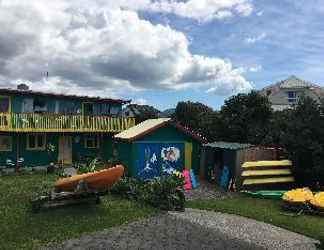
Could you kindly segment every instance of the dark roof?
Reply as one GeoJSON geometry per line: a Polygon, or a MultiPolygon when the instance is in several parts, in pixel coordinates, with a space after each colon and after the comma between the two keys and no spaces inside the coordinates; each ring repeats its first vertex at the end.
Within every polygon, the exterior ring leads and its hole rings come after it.
{"type": "Polygon", "coordinates": [[[165,117],[170,117],[175,113],[176,109],[174,108],[169,108],[171,109],[167,109],[161,112],[160,112],[158,116],[162,118],[165,117]]]}
{"type": "Polygon", "coordinates": [[[54,97],[62,99],[73,99],[89,101],[107,103],[114,103],[123,104],[130,103],[130,100],[115,99],[86,96],[71,95],[63,94],[52,93],[48,92],[44,92],[29,90],[20,90],[5,88],[0,88],[0,94],[3,95],[9,95],[30,96],[37,96],[50,97],[54,97]]]}
{"type": "Polygon", "coordinates": [[[205,144],[202,146],[215,148],[228,149],[235,150],[249,148],[254,146],[251,144],[245,144],[232,142],[228,142],[218,141],[219,142],[214,142],[205,144]]]}
{"type": "Polygon", "coordinates": [[[130,104],[126,107],[128,108],[136,115],[142,114],[146,113],[155,114],[157,115],[161,112],[152,106],[148,105],[131,104],[130,104]],[[138,110],[139,114],[137,114],[136,110],[137,112],[138,110]]]}

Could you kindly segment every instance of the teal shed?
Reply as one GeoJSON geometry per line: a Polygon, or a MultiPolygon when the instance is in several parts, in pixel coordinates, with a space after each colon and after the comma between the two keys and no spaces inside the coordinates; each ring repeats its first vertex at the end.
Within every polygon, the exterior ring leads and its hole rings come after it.
{"type": "Polygon", "coordinates": [[[193,169],[194,173],[198,174],[200,162],[200,155],[201,145],[205,142],[204,138],[179,124],[174,122],[169,118],[159,118],[157,119],[149,119],[137,125],[114,136],[114,147],[119,161],[126,167],[126,175],[134,177],[142,177],[146,179],[158,176],[165,171],[189,169],[193,169]]]}

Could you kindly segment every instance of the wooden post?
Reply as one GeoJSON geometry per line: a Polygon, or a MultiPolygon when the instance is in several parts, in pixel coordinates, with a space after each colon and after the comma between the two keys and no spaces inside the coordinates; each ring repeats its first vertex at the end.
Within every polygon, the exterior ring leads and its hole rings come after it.
{"type": "Polygon", "coordinates": [[[19,147],[19,133],[17,133],[16,148],[16,172],[18,172],[20,167],[19,164],[19,159],[20,155],[19,157],[20,152],[19,147]]]}

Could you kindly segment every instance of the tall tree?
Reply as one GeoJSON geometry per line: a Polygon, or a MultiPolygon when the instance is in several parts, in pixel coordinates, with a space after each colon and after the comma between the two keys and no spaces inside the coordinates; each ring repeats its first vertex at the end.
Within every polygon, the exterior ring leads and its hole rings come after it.
{"type": "Polygon", "coordinates": [[[280,128],[281,133],[280,142],[287,150],[289,154],[289,157],[293,162],[295,174],[298,183],[313,187],[317,185],[317,183],[324,185],[324,130],[323,132],[324,120],[323,113],[324,107],[320,105],[315,101],[310,98],[301,98],[297,106],[290,112],[289,119],[286,120],[286,125],[282,125],[280,128]]]}
{"type": "Polygon", "coordinates": [[[218,114],[210,107],[198,102],[192,102],[188,101],[186,102],[180,102],[178,103],[173,117],[176,121],[181,123],[181,124],[190,128],[194,131],[201,134],[209,140],[213,140],[215,137],[215,127],[218,122],[218,114]]]}
{"type": "Polygon", "coordinates": [[[271,117],[272,113],[271,105],[267,98],[254,91],[247,94],[240,94],[230,97],[221,108],[220,115],[220,128],[218,137],[223,140],[227,141],[231,141],[258,144],[262,142],[266,136],[268,131],[268,123],[271,117]]]}

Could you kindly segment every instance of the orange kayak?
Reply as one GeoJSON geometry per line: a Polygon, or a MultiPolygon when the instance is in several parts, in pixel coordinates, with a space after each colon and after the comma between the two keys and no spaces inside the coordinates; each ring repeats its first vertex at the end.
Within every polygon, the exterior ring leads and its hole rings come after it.
{"type": "Polygon", "coordinates": [[[73,177],[64,178],[57,180],[54,186],[56,190],[67,191],[72,191],[77,187],[78,183],[82,180],[86,182],[89,188],[90,188],[98,190],[105,190],[109,188],[120,179],[124,172],[124,168],[122,165],[118,165],[115,167],[106,169],[99,171],[72,176],[73,177]]]}

